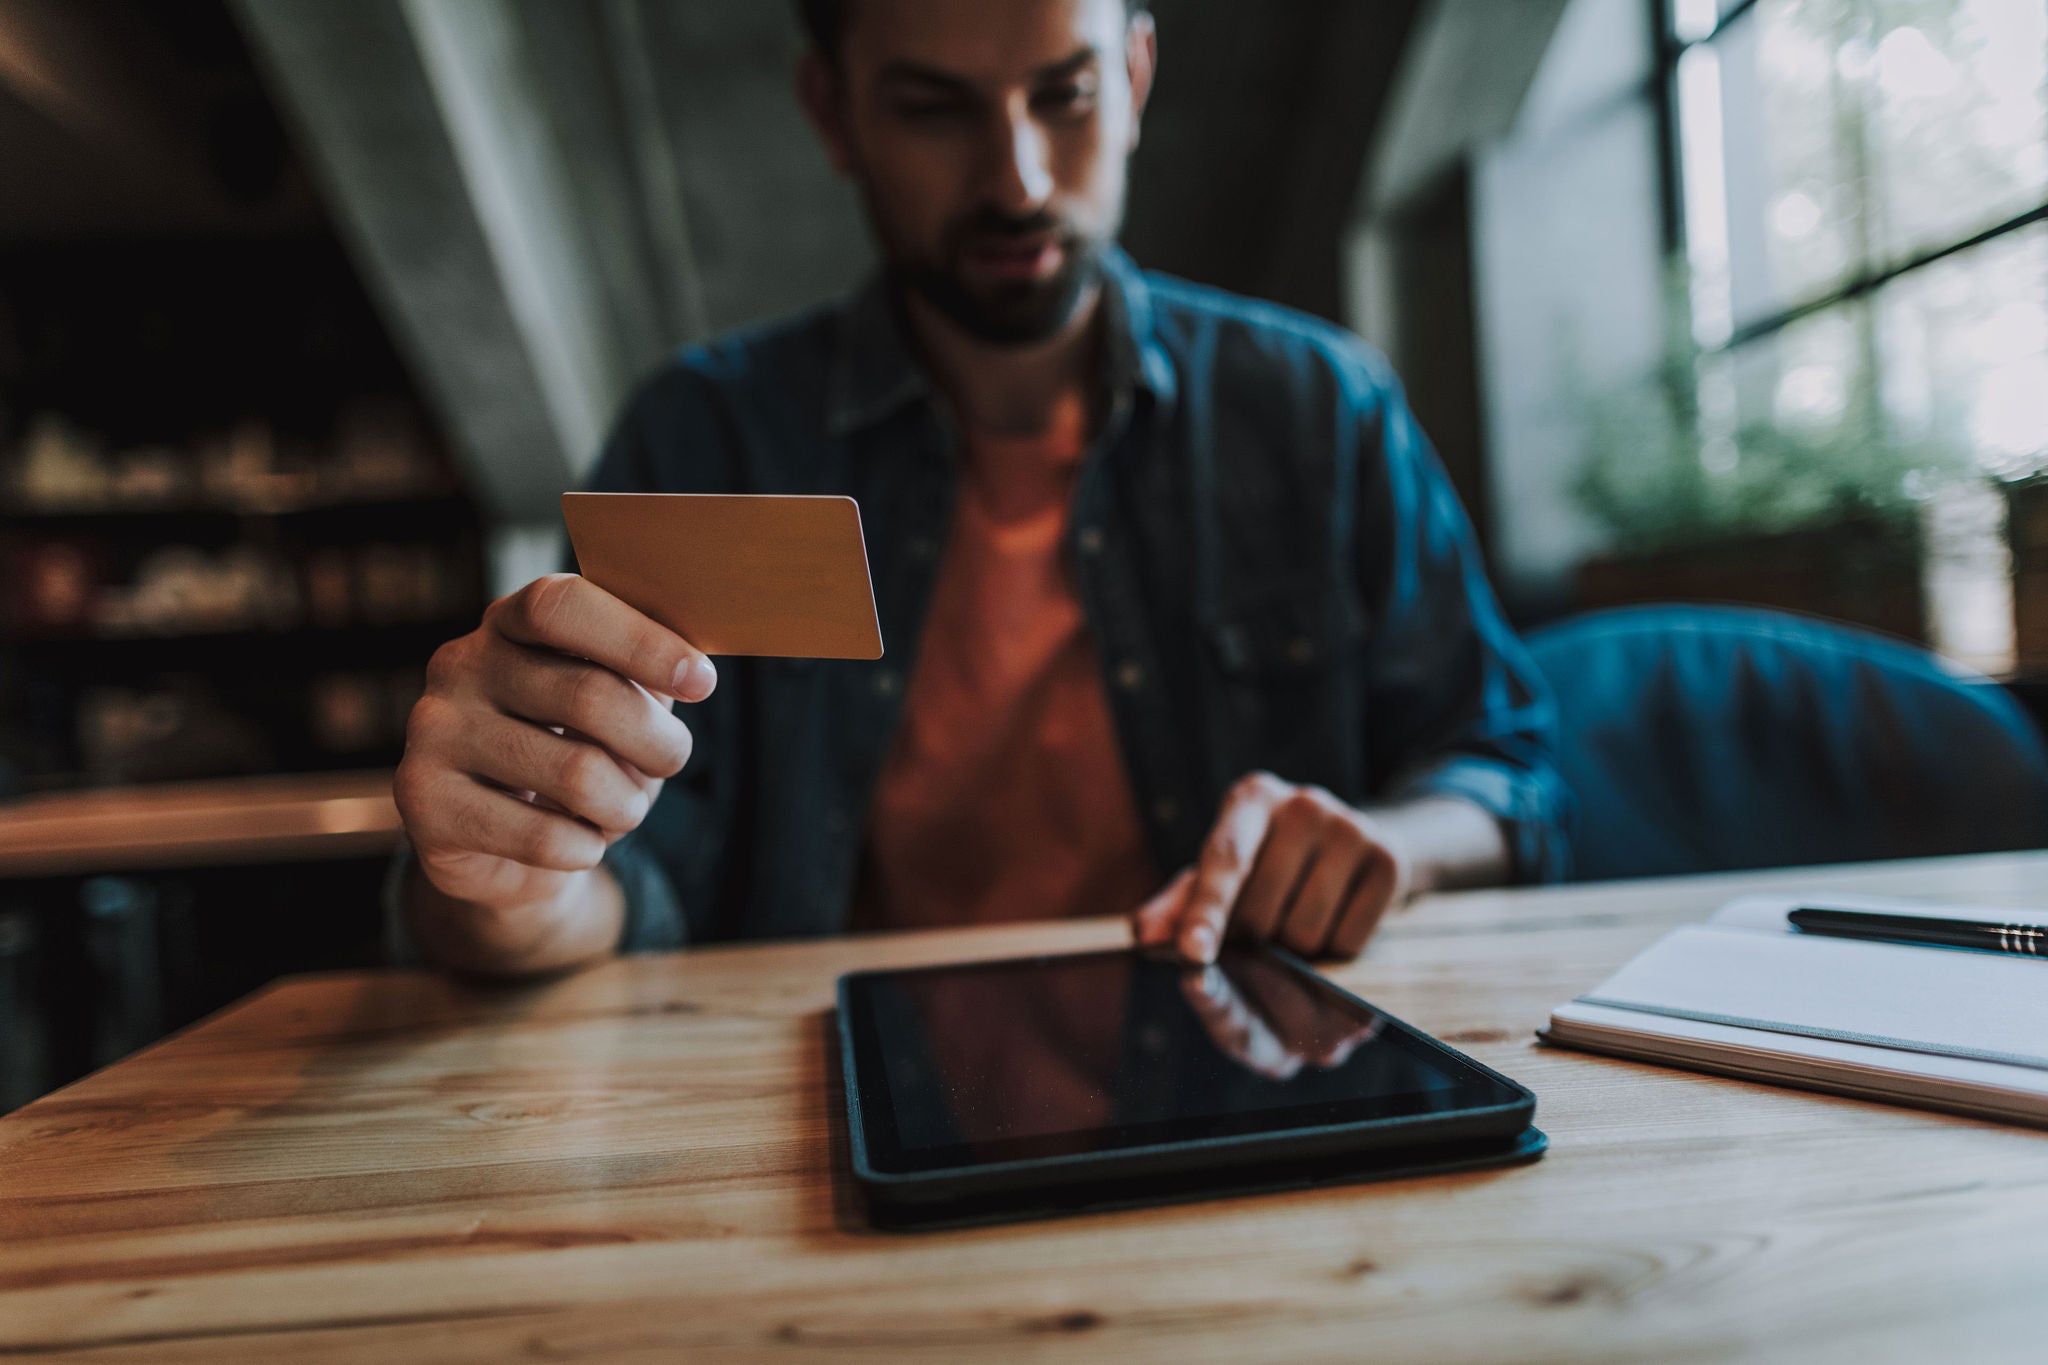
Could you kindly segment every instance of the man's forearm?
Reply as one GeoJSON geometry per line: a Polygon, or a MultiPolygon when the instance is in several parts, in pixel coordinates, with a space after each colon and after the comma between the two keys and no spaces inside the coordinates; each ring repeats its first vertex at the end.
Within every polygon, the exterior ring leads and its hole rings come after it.
{"type": "Polygon", "coordinates": [[[1413,893],[1422,894],[1433,891],[1502,884],[1509,880],[1513,870],[1512,853],[1499,820],[1489,811],[1471,801],[1451,796],[1432,796],[1388,805],[1365,808],[1365,813],[1390,839],[1398,841],[1413,859],[1413,893]]]}
{"type": "Polygon", "coordinates": [[[490,908],[451,898],[438,891],[416,865],[406,887],[405,911],[414,940],[430,962],[453,971],[497,977],[520,977],[556,972],[604,958],[616,952],[624,924],[624,897],[617,882],[603,865],[571,878],[555,899],[512,908],[490,908]]]}

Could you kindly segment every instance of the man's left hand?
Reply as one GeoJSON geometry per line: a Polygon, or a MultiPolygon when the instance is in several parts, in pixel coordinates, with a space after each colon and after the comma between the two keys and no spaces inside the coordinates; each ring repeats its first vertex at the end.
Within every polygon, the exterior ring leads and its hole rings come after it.
{"type": "Polygon", "coordinates": [[[1409,900],[1416,879],[1415,858],[1381,825],[1321,787],[1291,784],[1267,772],[1256,772],[1234,784],[1195,865],[1184,870],[1132,915],[1139,946],[1172,949],[1191,962],[1213,963],[1226,931],[1252,941],[1275,941],[1305,957],[1356,957],[1386,911],[1409,900]]]}

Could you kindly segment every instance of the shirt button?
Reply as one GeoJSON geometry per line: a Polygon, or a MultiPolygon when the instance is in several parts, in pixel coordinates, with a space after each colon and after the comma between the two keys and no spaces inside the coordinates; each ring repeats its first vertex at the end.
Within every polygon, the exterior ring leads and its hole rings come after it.
{"type": "Polygon", "coordinates": [[[1103,547],[1104,537],[1100,527],[1089,526],[1080,530],[1077,537],[1077,545],[1082,553],[1090,555],[1098,554],[1103,547]]]}
{"type": "Polygon", "coordinates": [[[898,692],[900,685],[900,676],[895,670],[883,669],[875,675],[873,685],[876,695],[883,697],[892,697],[898,692]]]}
{"type": "Polygon", "coordinates": [[[1135,692],[1143,686],[1145,679],[1144,670],[1140,664],[1132,660],[1126,660],[1119,664],[1115,673],[1115,679],[1118,686],[1126,692],[1135,692]]]}
{"type": "Polygon", "coordinates": [[[1151,811],[1156,822],[1163,825],[1171,824],[1178,816],[1179,808],[1177,801],[1170,797],[1161,797],[1154,801],[1151,811]]]}
{"type": "Polygon", "coordinates": [[[920,535],[910,539],[908,547],[911,557],[918,562],[929,562],[938,556],[938,542],[932,537],[920,535]]]}
{"type": "Polygon", "coordinates": [[[1288,642],[1287,651],[1289,659],[1296,664],[1307,664],[1315,659],[1316,649],[1315,642],[1307,636],[1298,636],[1288,642]]]}

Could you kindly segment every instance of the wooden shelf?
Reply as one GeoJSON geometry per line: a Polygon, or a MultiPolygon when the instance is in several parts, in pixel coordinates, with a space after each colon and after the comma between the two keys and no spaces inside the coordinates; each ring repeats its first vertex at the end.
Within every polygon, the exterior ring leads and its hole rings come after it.
{"type": "Polygon", "coordinates": [[[42,795],[0,807],[0,877],[43,877],[180,866],[258,864],[378,856],[397,847],[402,828],[391,792],[390,769],[323,774],[300,774],[169,784],[42,795]]]}
{"type": "Polygon", "coordinates": [[[0,648],[94,655],[117,652],[159,653],[167,650],[204,657],[220,652],[286,647],[297,653],[322,655],[307,662],[330,663],[323,657],[337,652],[370,655],[381,659],[396,654],[417,653],[421,660],[441,643],[477,628],[481,608],[477,612],[435,620],[319,626],[307,624],[279,627],[155,634],[92,635],[82,634],[0,634],[0,648]]]}
{"type": "Polygon", "coordinates": [[[294,519],[416,512],[423,514],[470,513],[473,503],[458,489],[440,488],[372,497],[309,497],[271,503],[186,502],[158,505],[62,506],[0,512],[0,530],[47,532],[86,529],[102,535],[126,527],[183,529],[188,523],[231,524],[253,519],[294,519]]]}

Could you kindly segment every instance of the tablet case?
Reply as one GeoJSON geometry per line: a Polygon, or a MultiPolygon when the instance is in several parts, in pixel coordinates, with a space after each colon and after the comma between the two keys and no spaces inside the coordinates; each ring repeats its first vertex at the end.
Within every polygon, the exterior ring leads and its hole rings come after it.
{"type": "MultiPolygon", "coordinates": [[[[1057,1178],[1063,1158],[1006,1162],[955,1178],[943,1175],[908,1178],[881,1175],[868,1167],[853,1031],[848,1016],[848,979],[868,973],[851,973],[838,979],[835,1028],[839,1041],[839,1073],[845,1091],[848,1152],[858,1198],[873,1228],[895,1231],[937,1230],[1240,1195],[1280,1192],[1323,1185],[1372,1182],[1521,1164],[1537,1160],[1548,1148],[1547,1136],[1531,1124],[1504,1138],[1454,1136],[1458,1118],[1475,1119],[1493,1111],[1457,1111],[1447,1117],[1422,1113],[1375,1122],[1378,1135],[1412,1130],[1417,1140],[1360,1149],[1342,1146],[1355,1134],[1337,1129],[1307,1130],[1290,1138],[1297,1151],[1248,1162],[1228,1160],[1248,1146],[1246,1135],[1183,1141],[1159,1150],[1154,1169],[1057,1178]],[[1051,1178],[1019,1184],[1040,1171],[1051,1178]]],[[[1274,948],[1273,954],[1343,996],[1417,1034],[1457,1060],[1521,1093],[1533,1113],[1534,1095],[1523,1086],[1331,983],[1294,955],[1274,948]]]]}
{"type": "Polygon", "coordinates": [[[1322,1186],[1367,1183],[1524,1164],[1536,1160],[1548,1149],[1548,1136],[1532,1125],[1506,1143],[1437,1144],[1425,1147],[1270,1164],[1256,1169],[1239,1168],[1207,1173],[1144,1176],[1041,1187],[1034,1190],[981,1195],[938,1204],[893,1201],[881,1187],[860,1185],[860,1199],[871,1226],[882,1231],[935,1231],[1236,1196],[1277,1193],[1322,1186]]]}

